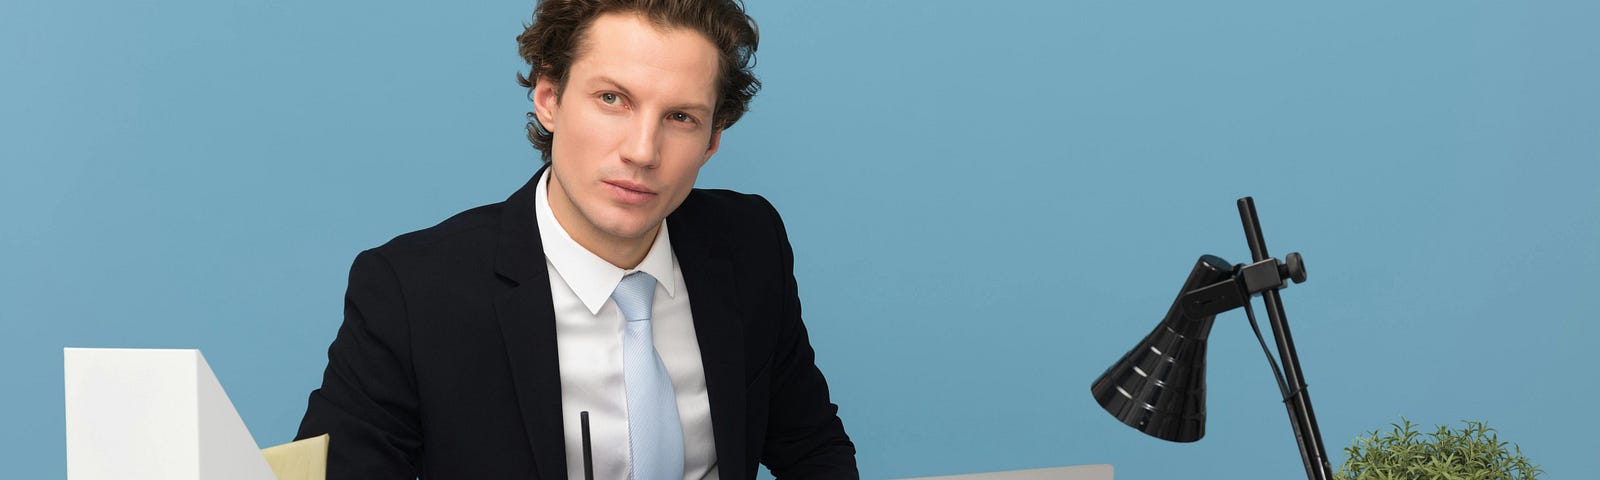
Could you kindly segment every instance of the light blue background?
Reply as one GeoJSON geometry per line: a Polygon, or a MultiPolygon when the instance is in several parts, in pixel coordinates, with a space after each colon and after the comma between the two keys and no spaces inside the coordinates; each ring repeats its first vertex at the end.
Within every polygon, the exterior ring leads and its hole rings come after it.
{"type": "MultiPolygon", "coordinates": [[[[1195,444],[1172,444],[1146,437],[1111,420],[1088,395],[1089,382],[1154,326],[1199,254],[1247,259],[1233,199],[1255,195],[1272,253],[1304,252],[1311,278],[1284,295],[1325,439],[1338,464],[1353,437],[1405,417],[1429,425],[1473,419],[1488,421],[1557,479],[1600,471],[1592,355],[1600,325],[1600,4],[1585,1],[1057,2],[753,0],[749,8],[762,26],[759,73],[767,86],[702,175],[700,185],[763,193],[786,215],[813,342],[868,479],[1093,463],[1115,463],[1118,478],[1296,478],[1302,468],[1271,376],[1240,312],[1220,317],[1211,342],[1208,437],[1195,444]]],[[[532,2],[8,0],[0,4],[0,407],[0,448],[19,479],[63,477],[62,346],[201,348],[261,445],[290,441],[339,321],[346,270],[356,252],[475,205],[499,201],[524,182],[540,161],[523,138],[524,93],[514,43],[532,2]]]]}

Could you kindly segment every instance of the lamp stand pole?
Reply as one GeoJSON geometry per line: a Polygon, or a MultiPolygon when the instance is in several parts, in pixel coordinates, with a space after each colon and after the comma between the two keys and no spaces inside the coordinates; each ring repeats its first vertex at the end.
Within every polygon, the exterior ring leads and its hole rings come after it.
{"type": "MultiPolygon", "coordinates": [[[[1273,333],[1288,389],[1284,399],[1307,474],[1310,480],[1331,480],[1333,475],[1314,413],[1277,287],[1261,291],[1270,327],[1273,333]]],[[[1253,261],[1258,262],[1270,258],[1264,241],[1252,197],[1244,197],[1237,201],[1238,207],[1253,261]]]]}

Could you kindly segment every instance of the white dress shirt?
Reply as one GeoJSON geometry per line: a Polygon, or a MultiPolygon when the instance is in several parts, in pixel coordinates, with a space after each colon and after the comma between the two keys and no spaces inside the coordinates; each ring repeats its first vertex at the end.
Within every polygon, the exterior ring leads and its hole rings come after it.
{"type": "Polygon", "coordinates": [[[616,267],[578,244],[558,223],[549,205],[547,187],[551,172],[547,169],[536,186],[536,215],[551,285],[558,345],[563,420],[569,480],[583,480],[582,442],[580,412],[589,411],[594,479],[628,479],[630,452],[626,397],[623,372],[622,339],[626,321],[610,296],[624,275],[643,270],[658,280],[652,306],[652,331],[655,346],[672,381],[684,437],[686,479],[719,479],[706,385],[687,292],[665,221],[644,260],[633,271],[616,267]]]}

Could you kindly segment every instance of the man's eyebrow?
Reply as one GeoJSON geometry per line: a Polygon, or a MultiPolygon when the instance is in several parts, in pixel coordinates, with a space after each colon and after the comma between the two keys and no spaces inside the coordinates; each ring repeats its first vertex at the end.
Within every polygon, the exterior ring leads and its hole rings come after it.
{"type": "Polygon", "coordinates": [[[633,97],[630,91],[619,82],[605,76],[599,76],[594,79],[601,83],[607,84],[611,87],[616,89],[626,96],[633,97]]]}
{"type": "Polygon", "coordinates": [[[670,108],[672,110],[693,112],[698,113],[709,114],[712,110],[708,105],[697,103],[687,103],[676,105],[670,108]]]}

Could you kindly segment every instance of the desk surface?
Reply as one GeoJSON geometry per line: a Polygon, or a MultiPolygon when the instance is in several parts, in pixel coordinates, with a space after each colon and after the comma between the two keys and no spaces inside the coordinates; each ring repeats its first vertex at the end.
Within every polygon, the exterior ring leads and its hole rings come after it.
{"type": "Polygon", "coordinates": [[[1113,467],[1109,464],[1099,464],[1097,465],[1088,465],[983,473],[918,478],[905,480],[1113,480],[1113,467]]]}

